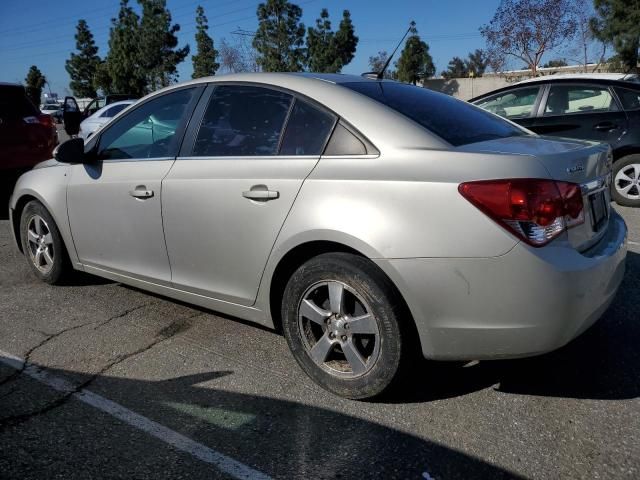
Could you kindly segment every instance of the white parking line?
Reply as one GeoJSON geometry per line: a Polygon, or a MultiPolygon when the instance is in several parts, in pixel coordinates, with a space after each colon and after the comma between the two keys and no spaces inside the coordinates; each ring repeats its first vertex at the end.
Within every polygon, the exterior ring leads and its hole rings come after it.
{"type": "MultiPolygon", "coordinates": [[[[270,480],[269,476],[187,437],[156,422],[86,389],[82,389],[77,392],[72,393],[72,397],[112,416],[132,426],[149,434],[179,450],[189,454],[202,461],[215,466],[221,471],[237,479],[250,480],[270,480]]],[[[0,362],[18,370],[23,368],[23,373],[59,392],[69,393],[74,391],[74,386],[63,378],[55,376],[47,372],[44,368],[29,364],[25,364],[24,360],[9,353],[0,350],[0,362]]]]}

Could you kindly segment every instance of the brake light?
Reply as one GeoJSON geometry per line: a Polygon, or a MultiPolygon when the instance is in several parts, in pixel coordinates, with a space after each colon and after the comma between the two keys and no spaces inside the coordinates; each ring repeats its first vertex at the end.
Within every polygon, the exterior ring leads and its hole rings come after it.
{"type": "Polygon", "coordinates": [[[45,114],[39,114],[37,118],[38,118],[38,122],[44,126],[54,128],[54,124],[53,117],[49,115],[45,114]]]}
{"type": "Polygon", "coordinates": [[[458,188],[459,192],[474,205],[503,227],[532,246],[539,247],[548,243],[567,229],[584,222],[584,207],[580,186],[576,184],[542,179],[511,179],[507,180],[493,180],[462,183],[458,188]]]}

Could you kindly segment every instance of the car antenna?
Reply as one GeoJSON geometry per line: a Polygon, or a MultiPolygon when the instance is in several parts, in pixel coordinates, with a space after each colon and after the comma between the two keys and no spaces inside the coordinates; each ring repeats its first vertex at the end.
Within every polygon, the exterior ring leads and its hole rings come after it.
{"type": "Polygon", "coordinates": [[[367,72],[362,74],[363,77],[371,78],[375,78],[378,80],[382,80],[387,69],[392,59],[400,46],[404,41],[407,36],[410,32],[415,31],[415,27],[416,25],[415,21],[411,21],[409,27],[400,41],[392,53],[388,58],[385,64],[380,72],[367,72]]]}

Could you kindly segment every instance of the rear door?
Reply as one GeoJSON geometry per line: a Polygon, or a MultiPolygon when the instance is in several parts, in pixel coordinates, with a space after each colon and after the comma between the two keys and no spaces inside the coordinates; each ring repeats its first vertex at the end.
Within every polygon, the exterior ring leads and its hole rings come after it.
{"type": "Polygon", "coordinates": [[[171,265],[173,286],[191,292],[242,305],[252,305],[255,301],[261,276],[274,242],[304,180],[317,163],[336,120],[331,113],[282,91],[253,85],[221,85],[211,89],[210,98],[202,105],[203,115],[200,126],[186,136],[183,151],[163,183],[162,205],[166,243],[171,265]]]}
{"type": "Polygon", "coordinates": [[[585,84],[551,84],[546,93],[534,124],[530,129],[540,134],[597,141],[609,143],[614,149],[618,145],[628,128],[627,117],[609,88],[605,85],[585,84]]]}

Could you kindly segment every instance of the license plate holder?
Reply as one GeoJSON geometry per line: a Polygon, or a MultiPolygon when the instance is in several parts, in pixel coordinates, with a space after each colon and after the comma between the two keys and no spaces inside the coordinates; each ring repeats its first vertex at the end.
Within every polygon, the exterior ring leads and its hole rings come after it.
{"type": "Polygon", "coordinates": [[[603,226],[606,222],[608,218],[608,211],[604,191],[600,191],[589,196],[589,200],[591,211],[592,226],[594,231],[599,231],[603,226]]]}

